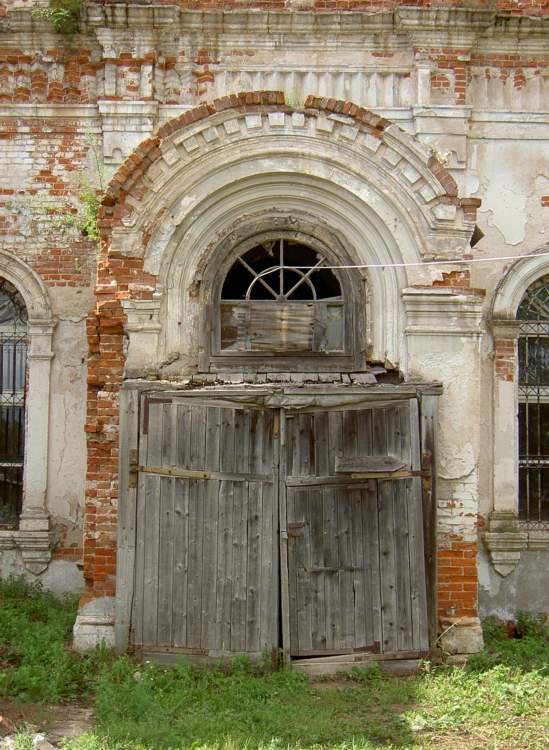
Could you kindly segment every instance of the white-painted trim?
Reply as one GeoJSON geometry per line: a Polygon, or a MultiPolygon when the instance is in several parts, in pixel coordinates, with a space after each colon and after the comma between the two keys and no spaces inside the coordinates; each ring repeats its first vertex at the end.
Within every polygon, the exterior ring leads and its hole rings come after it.
{"type": "MultiPolygon", "coordinates": [[[[489,532],[484,537],[495,568],[502,576],[508,575],[518,564],[523,549],[543,549],[549,547],[549,531],[534,532],[522,530],[517,520],[518,512],[518,389],[516,379],[512,382],[498,378],[494,366],[493,375],[492,427],[493,441],[493,493],[489,532]]],[[[517,258],[497,285],[492,301],[488,322],[493,338],[517,339],[518,329],[516,322],[517,310],[527,289],[540,277],[549,273],[549,257],[540,254],[549,252],[549,243],[537,249],[540,257],[517,258]]],[[[514,370],[518,374],[518,361],[514,370]]]]}
{"type": "Polygon", "coordinates": [[[26,399],[25,451],[23,477],[23,502],[19,531],[0,533],[0,548],[11,545],[20,548],[26,568],[37,574],[43,571],[51,558],[49,539],[49,517],[47,505],[50,381],[52,350],[52,338],[55,324],[46,287],[36,272],[20,259],[6,251],[0,251],[0,276],[8,280],[18,289],[24,300],[28,315],[27,333],[28,339],[27,372],[28,381],[26,399]]]}
{"type": "MultiPolygon", "coordinates": [[[[519,258],[512,264],[498,284],[495,291],[490,312],[490,320],[494,322],[502,320],[515,320],[518,307],[526,291],[533,282],[542,275],[549,273],[549,258],[546,254],[539,257],[519,258]]],[[[549,243],[537,249],[539,253],[549,253],[549,243]]]]}

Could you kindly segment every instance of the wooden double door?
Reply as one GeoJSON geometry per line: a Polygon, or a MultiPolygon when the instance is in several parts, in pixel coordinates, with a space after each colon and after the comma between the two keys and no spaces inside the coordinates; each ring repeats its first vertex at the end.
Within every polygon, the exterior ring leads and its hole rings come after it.
{"type": "Polygon", "coordinates": [[[193,395],[142,395],[138,454],[134,472],[136,478],[130,638],[135,647],[152,652],[181,652],[214,659],[243,652],[255,656],[281,646],[293,658],[363,652],[401,655],[428,651],[428,630],[417,400],[413,399],[331,408],[270,408],[193,395]]]}

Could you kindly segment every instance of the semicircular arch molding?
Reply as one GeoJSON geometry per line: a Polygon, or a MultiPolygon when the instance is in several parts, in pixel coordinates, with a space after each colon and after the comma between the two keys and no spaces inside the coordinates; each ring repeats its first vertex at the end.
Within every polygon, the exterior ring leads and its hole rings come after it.
{"type": "Polygon", "coordinates": [[[418,238],[418,257],[434,254],[455,254],[467,248],[474,223],[470,205],[462,206],[455,181],[427,147],[388,121],[352,103],[308,97],[303,110],[286,107],[282,92],[260,92],[225,97],[185,113],[162,126],[155,137],[144,141],[121,166],[111,181],[103,202],[100,224],[104,240],[109,244],[114,233],[116,245],[123,242],[123,235],[130,235],[134,254],[145,254],[150,236],[149,223],[156,221],[162,208],[191,193],[197,181],[204,181],[208,175],[237,170],[240,163],[245,163],[253,151],[270,158],[275,170],[286,153],[294,154],[302,163],[298,172],[306,174],[309,161],[321,163],[327,180],[333,180],[339,171],[361,183],[358,187],[346,186],[367,204],[372,189],[391,203],[403,204],[402,221],[415,225],[418,238]],[[437,244],[438,234],[444,239],[437,244]]]}
{"type": "Polygon", "coordinates": [[[0,276],[11,282],[22,295],[30,321],[34,319],[42,321],[49,321],[53,318],[48,292],[40,276],[29,266],[14,255],[6,251],[0,250],[0,276]]]}
{"type": "MultiPolygon", "coordinates": [[[[196,353],[198,343],[173,339],[195,335],[199,305],[204,303],[201,271],[219,255],[219,240],[233,223],[275,207],[289,214],[308,213],[338,236],[346,250],[346,263],[393,266],[369,269],[361,274],[368,284],[372,318],[365,345],[376,359],[398,362],[403,330],[401,290],[411,284],[431,284],[433,271],[420,263],[424,259],[460,257],[469,247],[475,220],[476,199],[460,200],[454,180],[427,147],[386,120],[352,103],[308,97],[303,110],[286,106],[282,92],[257,92],[226,97],[200,106],[163,125],[155,136],[142,143],[115,173],[103,201],[99,220],[104,258],[98,284],[122,292],[128,324],[142,330],[145,313],[132,315],[132,299],[147,301],[153,294],[160,312],[147,330],[157,330],[157,360],[170,360],[175,351],[196,353]],[[125,277],[109,268],[109,257],[122,266],[125,258],[142,260],[141,284],[134,266],[125,277]],[[175,326],[162,324],[171,319],[175,326]]],[[[107,296],[102,296],[99,306],[108,304],[107,296]]]]}
{"type": "Polygon", "coordinates": [[[513,262],[497,286],[492,300],[491,317],[492,321],[505,320],[515,320],[518,307],[525,293],[532,283],[545,274],[549,273],[549,243],[538,249],[538,254],[529,253],[529,257],[519,258],[513,262]]]}

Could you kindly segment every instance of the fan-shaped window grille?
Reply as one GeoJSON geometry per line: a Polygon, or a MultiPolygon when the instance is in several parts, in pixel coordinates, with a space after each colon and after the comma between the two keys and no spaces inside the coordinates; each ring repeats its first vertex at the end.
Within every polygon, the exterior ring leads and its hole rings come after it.
{"type": "Polygon", "coordinates": [[[537,280],[527,291],[518,309],[519,333],[518,348],[519,362],[519,518],[532,527],[549,525],[549,274],[537,280]]]}
{"type": "Polygon", "coordinates": [[[24,448],[25,407],[25,387],[27,344],[27,312],[22,298],[14,286],[6,280],[0,278],[0,526],[8,527],[16,525],[21,509],[24,448]]]}
{"type": "Polygon", "coordinates": [[[345,303],[341,284],[334,271],[323,267],[329,265],[324,256],[305,244],[287,239],[278,239],[259,244],[238,257],[226,275],[221,292],[219,323],[219,353],[226,354],[296,355],[308,353],[320,355],[341,354],[345,352],[345,303]]]}

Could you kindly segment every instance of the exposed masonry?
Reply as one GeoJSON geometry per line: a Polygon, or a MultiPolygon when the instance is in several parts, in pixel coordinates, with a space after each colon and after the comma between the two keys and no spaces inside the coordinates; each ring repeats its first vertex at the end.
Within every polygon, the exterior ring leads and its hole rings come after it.
{"type": "MultiPolygon", "coordinates": [[[[124,331],[126,320],[121,302],[127,299],[152,299],[156,279],[143,271],[143,254],[159,219],[153,217],[151,226],[141,222],[150,214],[149,199],[162,194],[163,186],[180,166],[200,158],[202,153],[219,147],[222,141],[250,137],[284,128],[296,133],[343,143],[370,155],[414,195],[420,211],[427,211],[432,222],[455,221],[460,210],[465,221],[473,222],[478,201],[458,198],[456,183],[439,161],[386,120],[350,102],[309,96],[302,111],[286,106],[282,92],[251,92],[222,98],[185,113],[160,128],[156,136],[141,144],[114,175],[103,202],[100,221],[104,249],[99,264],[96,314],[89,319],[89,383],[87,431],[89,460],[84,553],[84,574],[88,584],[87,599],[113,595],[117,484],[119,389],[124,376],[124,331]],[[121,239],[121,233],[128,232],[135,240],[126,246],[121,239]],[[406,148],[399,153],[399,138],[406,148]],[[144,227],[142,232],[135,233],[137,225],[144,227]]],[[[444,550],[462,561],[475,550],[474,533],[463,537],[463,521],[475,491],[461,490],[454,484],[455,492],[451,503],[463,503],[459,514],[448,513],[441,532],[444,550]]],[[[443,568],[440,574],[441,591],[448,585],[460,589],[449,612],[443,596],[439,604],[441,614],[475,615],[476,587],[472,586],[469,566],[461,562],[454,568],[450,582],[443,568]]],[[[469,271],[447,272],[436,285],[461,292],[470,286],[469,271]]],[[[228,382],[239,382],[239,376],[234,372],[228,382]]],[[[264,381],[275,382],[282,378],[278,375],[264,381]]]]}
{"type": "MultiPolygon", "coordinates": [[[[390,147],[391,139],[383,135],[390,122],[351,102],[308,96],[303,111],[285,106],[283,92],[251,92],[244,94],[227,96],[185,113],[159,128],[155,137],[142,142],[114,175],[104,198],[100,221],[104,241],[108,243],[111,228],[120,220],[127,228],[135,223],[132,214],[135,207],[137,213],[149,190],[158,190],[156,181],[163,182],[163,170],[160,166],[150,167],[161,157],[169,168],[179,161],[189,161],[208,148],[217,146],[220,138],[241,137],[246,129],[249,136],[268,127],[274,129],[290,126],[296,134],[317,135],[340,139],[346,146],[350,143],[380,159],[388,169],[400,171],[405,181],[415,193],[419,204],[430,206],[433,221],[453,219],[457,215],[454,206],[462,207],[469,220],[474,221],[477,202],[465,199],[463,203],[458,199],[456,182],[435,156],[425,157],[428,152],[415,145],[418,160],[425,162],[436,181],[434,185],[394,148],[390,147]],[[224,133],[219,131],[215,125],[206,127],[183,140],[173,139],[170,143],[167,138],[180,129],[224,111],[244,106],[253,108],[248,116],[240,116],[223,122],[224,133]],[[326,118],[317,113],[329,113],[326,118]]],[[[407,144],[413,143],[409,137],[393,128],[390,133],[393,137],[406,139],[407,144]]]]}
{"type": "MultiPolygon", "coordinates": [[[[89,598],[114,594],[118,478],[118,395],[126,362],[127,315],[138,315],[123,303],[143,303],[138,322],[155,306],[156,275],[143,269],[144,249],[161,246],[166,217],[158,212],[131,226],[138,213],[144,214],[165,174],[240,138],[284,132],[356,149],[401,182],[413,198],[416,214],[434,227],[461,225],[464,233],[476,221],[479,198],[459,199],[456,183],[483,197],[489,186],[485,164],[499,164],[503,146],[517,139],[518,164],[504,164],[491,184],[506,190],[512,174],[522,172],[524,151],[544,141],[549,84],[545,0],[501,0],[487,7],[481,2],[460,8],[444,0],[402,6],[392,0],[366,2],[270,0],[242,2],[88,2],[82,18],[82,34],[66,47],[46,22],[31,18],[32,0],[0,1],[0,158],[4,167],[0,180],[0,246],[36,270],[50,291],[55,315],[87,315],[89,357],[86,431],[88,436],[85,566],[89,598]],[[109,169],[116,169],[143,139],[149,139],[123,164],[110,188],[103,212],[103,250],[98,260],[96,247],[74,229],[62,231],[54,225],[49,210],[76,211],[82,174],[88,174],[90,132],[100,140],[100,156],[109,169]],[[396,121],[423,141],[405,147],[418,150],[417,159],[399,154],[396,121]],[[261,93],[228,97],[228,92],[255,90],[261,93]],[[97,293],[91,294],[99,259],[97,293]]],[[[476,604],[476,552],[479,531],[489,510],[489,481],[480,492],[480,479],[492,470],[480,454],[467,477],[451,471],[439,484],[439,610],[441,617],[474,615],[476,604]]],[[[485,280],[474,268],[443,271],[412,285],[418,292],[435,287],[455,298],[475,299],[480,310],[485,280]]],[[[54,560],[77,561],[82,553],[78,526],[54,508],[65,489],[55,483],[56,457],[50,498],[54,560]]],[[[515,340],[500,331],[494,340],[494,372],[500,387],[513,387],[516,365],[515,340]]],[[[539,246],[537,211],[549,205],[546,185],[532,177],[527,238],[509,252],[525,253],[539,246]]],[[[501,242],[501,220],[488,214],[485,203],[477,219],[484,229],[495,227],[479,251],[490,255],[501,242]]],[[[52,422],[51,449],[73,439],[58,409],[52,422]]],[[[486,382],[482,420],[489,421],[486,382]]],[[[54,363],[63,361],[54,344],[54,363]]],[[[199,295],[198,280],[188,294],[199,295]]],[[[423,310],[412,327],[421,327],[423,310]]]]}
{"type": "Polygon", "coordinates": [[[543,15],[543,4],[499,3],[496,11],[483,7],[456,8],[451,2],[420,3],[424,10],[418,23],[416,8],[392,2],[349,2],[288,4],[278,0],[272,3],[183,3],[115,3],[89,3],[82,20],[83,33],[73,49],[60,48],[46,23],[30,16],[31,3],[12,6],[9,16],[13,42],[0,50],[0,102],[39,103],[153,102],[162,105],[194,105],[205,98],[212,99],[227,91],[282,88],[295,97],[314,91],[325,96],[363,101],[372,108],[403,107],[426,103],[453,104],[473,103],[482,109],[488,97],[492,108],[537,110],[548,97],[547,52],[486,51],[494,31],[506,48],[505,35],[543,30],[535,11],[543,15]],[[308,65],[291,61],[275,66],[261,51],[272,47],[272,34],[283,34],[288,46],[326,47],[322,39],[327,24],[340,49],[356,47],[358,54],[343,62],[337,54],[323,64],[321,58],[308,65]],[[30,50],[16,40],[39,30],[40,48],[30,50]],[[449,37],[445,45],[432,46],[432,34],[444,39],[448,26],[456,31],[455,38],[449,37]],[[521,20],[515,13],[528,16],[521,20]]]}

